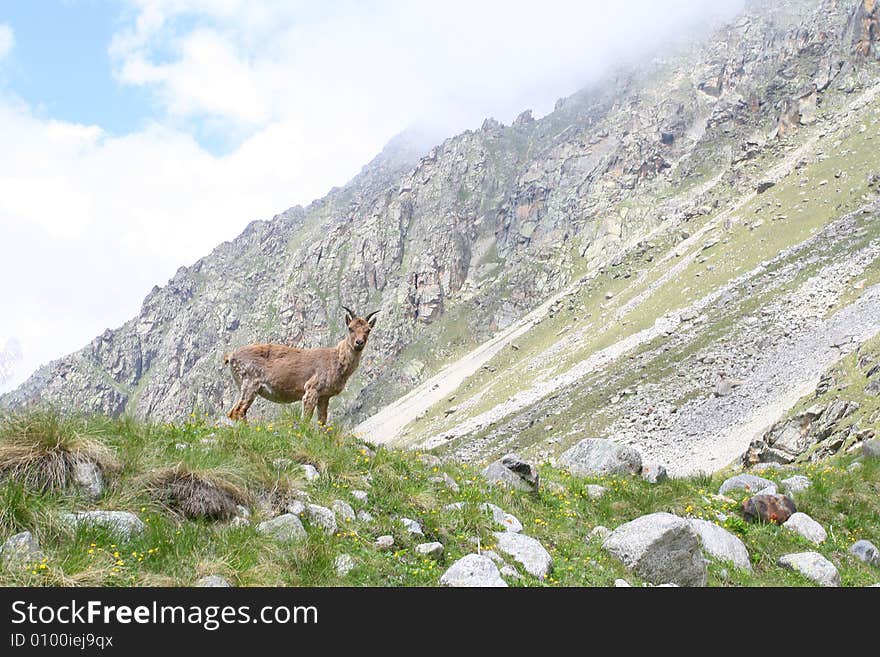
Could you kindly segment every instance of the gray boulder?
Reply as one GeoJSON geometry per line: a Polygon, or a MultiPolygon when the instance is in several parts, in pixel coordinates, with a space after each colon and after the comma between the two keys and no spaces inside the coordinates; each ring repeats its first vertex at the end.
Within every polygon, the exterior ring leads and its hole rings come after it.
{"type": "Polygon", "coordinates": [[[508,587],[501,577],[498,569],[494,562],[486,556],[475,554],[469,554],[455,562],[440,578],[440,586],[453,587],[508,587]]]}
{"type": "Polygon", "coordinates": [[[669,513],[659,512],[640,517],[617,528],[603,543],[604,548],[643,579],[656,584],[672,582],[682,586],[705,586],[707,579],[707,569],[700,547],[700,538],[688,521],[669,513]]]}
{"type": "Polygon", "coordinates": [[[598,499],[605,495],[608,491],[608,488],[603,486],[594,484],[586,485],[586,490],[587,494],[590,499],[598,499]]]}
{"type": "Polygon", "coordinates": [[[313,465],[309,464],[305,464],[301,467],[303,467],[304,474],[307,481],[311,481],[320,477],[320,473],[317,468],[313,465]]]}
{"type": "Polygon", "coordinates": [[[866,458],[880,458],[880,439],[874,438],[863,442],[862,449],[863,456],[866,458]]]}
{"type": "Polygon", "coordinates": [[[195,582],[195,587],[231,587],[231,584],[223,577],[216,575],[210,575],[201,578],[195,582]]]}
{"type": "Polygon", "coordinates": [[[418,544],[415,549],[417,554],[418,554],[436,559],[440,558],[444,553],[444,547],[442,543],[438,542],[431,542],[427,543],[418,544]]]}
{"type": "Polygon", "coordinates": [[[134,513],[123,511],[111,511],[97,510],[71,513],[64,513],[60,515],[61,522],[74,529],[84,526],[93,526],[102,527],[127,538],[144,531],[146,526],[134,513]]]}
{"type": "Polygon", "coordinates": [[[630,447],[621,445],[605,439],[583,439],[560,455],[560,463],[576,476],[587,477],[610,475],[639,475],[642,469],[642,461],[639,452],[630,447]]]}
{"type": "Polygon", "coordinates": [[[356,564],[353,558],[347,554],[342,554],[337,556],[334,562],[337,576],[342,577],[346,576],[355,566],[356,564]]]}
{"type": "Polygon", "coordinates": [[[393,536],[389,535],[383,535],[376,538],[375,544],[378,548],[384,550],[388,550],[392,548],[394,544],[394,540],[393,536]]]}
{"type": "Polygon", "coordinates": [[[510,532],[495,532],[494,535],[497,540],[496,549],[501,552],[507,554],[523,565],[526,571],[532,575],[541,579],[545,578],[549,572],[552,565],[552,559],[550,555],[540,542],[533,538],[522,534],[510,532]]]}
{"type": "Polygon", "coordinates": [[[96,464],[88,461],[79,461],[74,465],[73,472],[73,478],[76,485],[81,488],[86,495],[94,500],[99,499],[103,493],[105,488],[101,470],[96,464]]]}
{"type": "Polygon", "coordinates": [[[39,562],[44,558],[44,554],[38,542],[31,532],[25,531],[9,537],[0,548],[0,566],[8,570],[21,570],[35,563],[39,562]]]}
{"type": "Polygon", "coordinates": [[[415,520],[408,518],[403,517],[400,520],[407,532],[411,534],[419,536],[423,536],[424,534],[423,530],[419,522],[415,520]]]}
{"type": "Polygon", "coordinates": [[[808,489],[812,484],[810,479],[802,475],[797,475],[784,479],[780,482],[786,495],[793,496],[808,489]]]}
{"type": "Polygon", "coordinates": [[[514,516],[504,511],[496,505],[489,503],[482,503],[479,508],[484,511],[488,511],[492,514],[493,520],[495,523],[504,527],[505,531],[517,533],[521,532],[523,527],[520,521],[514,516]]]}
{"type": "Polygon", "coordinates": [[[491,463],[483,470],[482,475],[487,481],[515,489],[530,492],[538,491],[539,485],[539,478],[537,470],[533,465],[525,461],[516,454],[509,454],[491,463]]]}
{"type": "Polygon", "coordinates": [[[876,546],[871,542],[867,540],[859,540],[850,547],[849,552],[865,563],[876,567],[880,567],[880,552],[876,546]]]}
{"type": "Polygon", "coordinates": [[[801,512],[794,512],[782,526],[801,535],[813,543],[818,545],[825,541],[827,537],[827,533],[822,526],[808,515],[801,512]]]}
{"type": "Polygon", "coordinates": [[[337,529],[336,517],[333,511],[326,507],[314,504],[307,504],[305,510],[305,514],[311,524],[319,527],[327,534],[331,535],[335,533],[337,529]]]}
{"type": "Polygon", "coordinates": [[[257,532],[267,536],[277,541],[283,542],[304,540],[307,538],[307,534],[299,517],[291,513],[286,513],[272,519],[259,523],[256,528],[257,532]]]}
{"type": "Polygon", "coordinates": [[[698,535],[704,552],[716,560],[730,562],[736,567],[748,571],[752,570],[747,549],[741,540],[729,531],[709,521],[689,517],[688,522],[698,535]]]}
{"type": "Polygon", "coordinates": [[[774,482],[759,476],[744,473],[736,475],[725,480],[722,484],[718,493],[724,495],[731,491],[741,490],[753,494],[770,486],[775,486],[774,482]]]}
{"type": "Polygon", "coordinates": [[[641,478],[650,483],[659,483],[668,479],[668,474],[664,465],[656,463],[642,463],[641,478]]]}
{"type": "Polygon", "coordinates": [[[335,500],[331,505],[331,509],[342,522],[351,522],[355,520],[356,516],[354,509],[346,502],[342,500],[335,500]]]}
{"type": "Polygon", "coordinates": [[[822,586],[829,587],[837,587],[841,584],[840,576],[834,564],[817,552],[806,552],[783,555],[778,561],[779,566],[798,572],[809,579],[822,586]]]}

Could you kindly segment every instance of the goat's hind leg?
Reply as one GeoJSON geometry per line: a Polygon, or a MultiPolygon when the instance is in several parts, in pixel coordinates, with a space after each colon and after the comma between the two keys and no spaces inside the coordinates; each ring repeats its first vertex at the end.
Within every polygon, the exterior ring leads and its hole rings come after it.
{"type": "Polygon", "coordinates": [[[244,378],[241,385],[239,401],[234,406],[227,416],[233,420],[242,420],[246,422],[246,413],[256,397],[261,384],[244,378]]]}
{"type": "Polygon", "coordinates": [[[318,416],[318,420],[319,424],[326,426],[328,418],[329,397],[319,397],[317,404],[318,416]]]}

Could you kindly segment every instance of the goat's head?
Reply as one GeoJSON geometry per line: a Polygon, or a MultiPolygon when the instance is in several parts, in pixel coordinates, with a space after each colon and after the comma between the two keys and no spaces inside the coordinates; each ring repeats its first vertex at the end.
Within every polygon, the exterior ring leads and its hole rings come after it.
{"type": "Polygon", "coordinates": [[[356,351],[361,351],[365,346],[371,329],[375,326],[377,318],[376,317],[379,311],[375,311],[367,315],[365,318],[357,316],[353,311],[344,306],[342,307],[346,310],[345,320],[348,330],[347,340],[350,347],[356,351]]]}

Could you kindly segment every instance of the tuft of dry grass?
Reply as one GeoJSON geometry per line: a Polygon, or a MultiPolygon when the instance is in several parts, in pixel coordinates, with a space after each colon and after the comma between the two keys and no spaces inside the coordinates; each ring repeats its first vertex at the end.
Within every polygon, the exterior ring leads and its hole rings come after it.
{"type": "Polygon", "coordinates": [[[0,478],[9,478],[20,483],[28,488],[42,493],[64,489],[74,483],[74,473],[78,465],[89,463],[97,466],[103,471],[117,468],[118,464],[113,450],[94,437],[83,433],[83,424],[76,420],[61,419],[57,414],[46,411],[36,411],[28,414],[4,416],[0,421],[0,478]]]}
{"type": "Polygon", "coordinates": [[[147,476],[147,491],[152,499],[172,512],[180,514],[189,519],[228,519],[235,515],[238,504],[246,504],[249,497],[248,493],[235,475],[218,469],[201,471],[193,470],[184,465],[180,464],[176,466],[155,471],[147,476]]]}

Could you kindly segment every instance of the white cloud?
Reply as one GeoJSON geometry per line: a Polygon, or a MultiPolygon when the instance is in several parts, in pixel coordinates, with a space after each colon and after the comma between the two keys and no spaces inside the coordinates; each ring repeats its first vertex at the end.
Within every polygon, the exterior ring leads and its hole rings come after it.
{"type": "Polygon", "coordinates": [[[8,24],[0,23],[0,60],[3,60],[13,50],[15,43],[15,39],[13,30],[8,24]]]}
{"type": "MultiPolygon", "coordinates": [[[[4,310],[0,314],[0,335],[19,337],[25,359],[16,382],[36,366],[80,347],[106,327],[115,327],[136,313],[148,289],[240,232],[252,219],[265,219],[295,203],[305,203],[351,178],[394,134],[417,122],[450,132],[477,125],[489,114],[507,122],[527,107],[546,114],[557,98],[573,92],[613,64],[643,56],[647,48],[694,27],[720,7],[729,14],[738,1],[694,0],[599,2],[486,3],[457,0],[442,3],[245,1],[241,0],[130,0],[123,25],[109,46],[117,80],[153,91],[165,112],[132,134],[112,136],[99,127],[42,118],[23,102],[0,91],[0,151],[16,156],[0,158],[0,226],[3,236],[0,278],[4,283],[4,310]],[[231,135],[232,151],[221,156],[206,151],[191,134],[231,135]]],[[[15,43],[11,29],[0,24],[0,58],[15,43]]]]}

